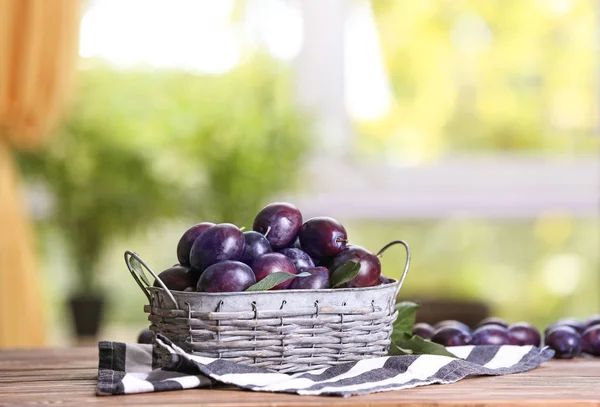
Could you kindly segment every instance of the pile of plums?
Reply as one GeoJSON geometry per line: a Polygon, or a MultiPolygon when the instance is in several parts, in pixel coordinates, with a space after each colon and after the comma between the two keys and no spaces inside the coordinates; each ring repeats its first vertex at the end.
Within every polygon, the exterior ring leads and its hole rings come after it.
{"type": "MultiPolygon", "coordinates": [[[[314,217],[304,222],[301,212],[293,205],[288,203],[273,203],[264,207],[256,216],[253,223],[253,230],[244,232],[235,225],[228,223],[217,224],[205,222],[190,227],[181,237],[177,246],[178,264],[160,273],[159,277],[169,290],[208,292],[242,292],[272,273],[281,272],[296,274],[307,272],[308,276],[292,278],[272,288],[273,290],[290,289],[329,289],[331,272],[351,261],[360,263],[360,270],[355,277],[339,287],[367,287],[386,283],[387,279],[381,273],[381,265],[378,257],[363,247],[348,244],[348,238],[345,228],[335,219],[328,217],[314,217]]],[[[156,280],[153,286],[161,287],[156,280]]]]}
{"type": "MultiPolygon", "coordinates": [[[[525,345],[542,346],[542,339],[540,333],[536,328],[525,322],[520,322],[510,325],[500,318],[493,317],[482,320],[473,330],[461,321],[451,320],[442,321],[432,326],[426,323],[418,323],[413,326],[413,334],[445,346],[478,345],[525,345]]],[[[583,352],[595,356],[600,356],[600,314],[591,317],[584,322],[572,318],[562,319],[547,327],[544,332],[544,345],[554,350],[556,358],[569,359],[578,356],[583,352]]]]}

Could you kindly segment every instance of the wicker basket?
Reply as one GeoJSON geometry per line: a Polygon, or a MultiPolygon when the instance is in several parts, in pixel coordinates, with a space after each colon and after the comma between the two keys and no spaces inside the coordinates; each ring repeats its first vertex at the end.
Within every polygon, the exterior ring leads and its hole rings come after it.
{"type": "MultiPolygon", "coordinates": [[[[392,325],[396,318],[395,300],[407,273],[410,261],[410,250],[403,241],[395,241],[402,243],[407,251],[407,261],[400,281],[392,280],[388,283],[373,287],[313,290],[287,290],[256,292],[210,293],[169,291],[155,274],[135,253],[125,251],[125,259],[130,272],[149,300],[149,305],[144,306],[144,311],[149,313],[150,329],[163,335],[188,352],[205,357],[220,358],[234,362],[266,368],[273,371],[289,373],[317,369],[347,362],[386,355],[389,348],[392,325]],[[150,287],[148,279],[143,275],[143,271],[132,262],[134,257],[164,288],[150,287]]],[[[164,366],[169,363],[171,357],[160,348],[156,348],[159,364],[164,366]]]]}

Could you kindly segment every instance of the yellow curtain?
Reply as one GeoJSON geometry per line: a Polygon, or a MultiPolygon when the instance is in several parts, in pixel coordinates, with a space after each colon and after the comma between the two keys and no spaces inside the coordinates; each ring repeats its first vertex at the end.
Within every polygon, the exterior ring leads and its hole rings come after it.
{"type": "Polygon", "coordinates": [[[55,123],[66,99],[76,63],[81,0],[0,0],[0,347],[27,347],[44,345],[44,312],[40,286],[40,278],[31,226],[26,214],[18,174],[11,151],[15,148],[35,148],[41,146],[55,123]]]}

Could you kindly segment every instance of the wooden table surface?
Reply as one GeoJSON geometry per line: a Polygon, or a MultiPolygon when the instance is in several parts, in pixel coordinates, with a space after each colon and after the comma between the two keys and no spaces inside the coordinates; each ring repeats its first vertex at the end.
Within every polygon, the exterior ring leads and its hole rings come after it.
{"type": "Polygon", "coordinates": [[[424,386],[417,388],[348,398],[307,396],[243,391],[230,388],[216,389],[194,389],[171,392],[95,397],[97,370],[97,352],[96,348],[82,347],[66,349],[0,350],[0,406],[43,405],[80,406],[87,404],[118,405],[177,405],[232,406],[368,406],[372,407],[397,406],[431,407],[438,406],[503,406],[600,406],[600,358],[582,358],[570,361],[551,361],[538,368],[526,373],[496,377],[478,377],[466,379],[453,384],[424,386]]]}

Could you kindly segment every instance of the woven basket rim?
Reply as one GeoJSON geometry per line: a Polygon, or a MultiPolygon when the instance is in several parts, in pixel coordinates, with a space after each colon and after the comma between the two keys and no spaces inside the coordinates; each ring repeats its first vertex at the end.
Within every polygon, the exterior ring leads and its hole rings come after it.
{"type": "MultiPolygon", "coordinates": [[[[170,290],[170,292],[179,296],[188,297],[198,297],[202,296],[211,297],[224,297],[245,295],[249,296],[258,295],[280,295],[290,293],[330,293],[365,291],[375,290],[399,283],[398,280],[390,279],[388,283],[378,285],[369,287],[345,288],[313,289],[291,289],[279,290],[257,291],[224,292],[190,292],[170,290]]],[[[150,286],[146,288],[151,291],[164,292],[165,290],[161,287],[150,286]]]]}

